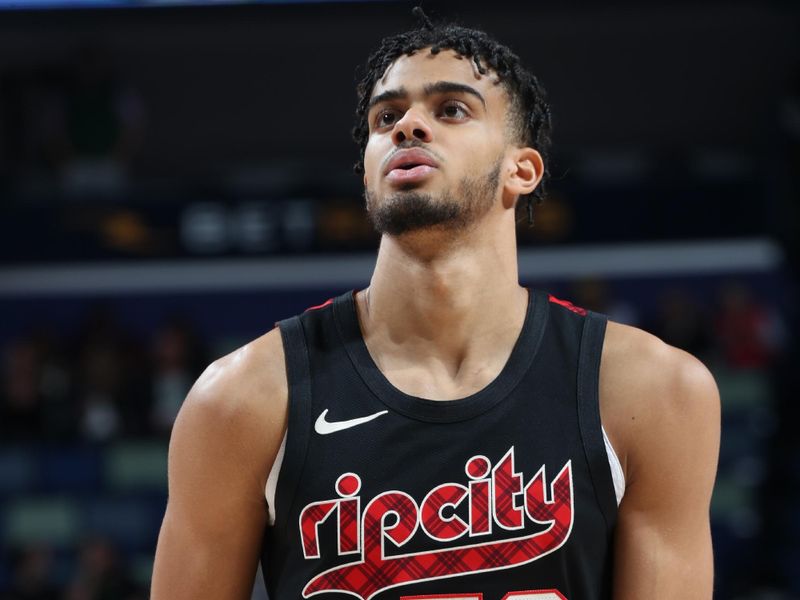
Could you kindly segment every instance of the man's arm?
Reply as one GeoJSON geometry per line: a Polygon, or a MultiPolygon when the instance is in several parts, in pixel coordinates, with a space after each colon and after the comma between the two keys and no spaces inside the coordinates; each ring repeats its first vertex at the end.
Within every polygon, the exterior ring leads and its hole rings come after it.
{"type": "Polygon", "coordinates": [[[610,322],[601,367],[601,411],[613,445],[621,451],[626,478],[626,491],[620,507],[615,539],[614,600],[711,600],[713,585],[713,566],[709,514],[709,508],[718,459],[720,430],[720,401],[713,377],[698,359],[638,330],[610,322]]]}
{"type": "Polygon", "coordinates": [[[286,425],[287,388],[283,352],[279,330],[274,330],[209,366],[192,388],[175,422],[170,440],[168,468],[169,498],[157,545],[151,591],[152,600],[243,600],[250,599],[264,530],[268,515],[264,490],[267,476],[277,454],[286,425]]]}

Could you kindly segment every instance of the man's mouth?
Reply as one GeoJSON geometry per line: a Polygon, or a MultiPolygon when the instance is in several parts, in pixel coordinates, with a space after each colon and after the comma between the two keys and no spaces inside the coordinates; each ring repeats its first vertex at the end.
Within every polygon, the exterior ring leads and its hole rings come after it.
{"type": "Polygon", "coordinates": [[[436,171],[436,167],[425,164],[418,164],[411,163],[400,165],[390,171],[386,176],[386,180],[391,183],[406,183],[421,180],[436,171]]]}
{"type": "Polygon", "coordinates": [[[421,166],[426,166],[434,168],[439,167],[437,162],[427,151],[417,148],[407,149],[396,151],[388,161],[384,170],[384,174],[386,175],[395,170],[410,171],[421,166]]]}
{"type": "Polygon", "coordinates": [[[407,183],[421,180],[437,170],[438,164],[434,158],[426,151],[419,148],[412,148],[397,151],[392,156],[388,162],[385,171],[385,178],[390,183],[407,183]]]}

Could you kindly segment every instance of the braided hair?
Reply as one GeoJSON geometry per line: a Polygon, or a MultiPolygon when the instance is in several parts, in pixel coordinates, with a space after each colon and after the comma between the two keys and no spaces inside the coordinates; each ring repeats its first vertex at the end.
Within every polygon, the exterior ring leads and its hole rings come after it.
{"type": "MultiPolygon", "coordinates": [[[[411,11],[421,22],[421,27],[384,38],[379,48],[370,55],[366,64],[366,74],[357,86],[357,96],[356,123],[352,130],[353,139],[359,145],[359,158],[354,167],[355,173],[364,174],[364,155],[369,135],[367,112],[369,101],[376,82],[383,76],[389,66],[400,57],[413,55],[419,49],[430,48],[430,54],[437,54],[442,50],[454,50],[460,57],[471,58],[480,74],[486,74],[489,68],[496,73],[509,98],[509,114],[513,138],[516,143],[535,148],[541,155],[547,166],[549,156],[551,125],[550,107],[546,99],[546,93],[536,77],[523,67],[518,56],[484,32],[454,24],[435,25],[418,5],[411,11]]],[[[533,202],[540,203],[544,196],[544,185],[550,170],[546,167],[540,183],[532,193],[524,195],[527,201],[527,217],[529,225],[533,226],[533,202]]]]}

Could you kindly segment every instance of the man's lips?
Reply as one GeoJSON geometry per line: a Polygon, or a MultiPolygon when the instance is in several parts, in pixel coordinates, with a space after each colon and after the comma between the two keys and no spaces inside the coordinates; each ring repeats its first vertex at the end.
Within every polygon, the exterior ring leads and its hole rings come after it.
{"type": "Polygon", "coordinates": [[[429,165],[419,165],[409,169],[396,168],[392,170],[386,175],[385,180],[391,183],[406,183],[421,180],[435,171],[437,168],[429,165]]]}
{"type": "Polygon", "coordinates": [[[429,169],[418,172],[426,172],[438,167],[438,163],[425,151],[418,149],[409,149],[395,152],[387,164],[384,171],[384,175],[388,176],[396,171],[413,171],[422,167],[426,167],[429,169]]]}

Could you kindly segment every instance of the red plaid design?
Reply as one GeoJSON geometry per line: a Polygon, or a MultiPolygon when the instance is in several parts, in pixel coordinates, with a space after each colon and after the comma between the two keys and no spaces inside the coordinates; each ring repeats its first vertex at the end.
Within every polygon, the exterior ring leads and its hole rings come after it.
{"type": "Polygon", "coordinates": [[[526,486],[525,495],[526,512],[531,519],[539,523],[553,523],[553,528],[564,527],[570,527],[572,519],[572,487],[564,485],[562,477],[565,471],[571,468],[571,463],[568,463],[554,481],[552,487],[552,498],[548,500],[545,495],[544,468],[542,468],[526,486]]]}
{"type": "Polygon", "coordinates": [[[523,508],[514,506],[515,495],[521,495],[522,489],[522,475],[514,472],[514,451],[512,446],[494,470],[494,505],[495,517],[500,525],[508,529],[518,529],[523,527],[523,508]]]}
{"type": "Polygon", "coordinates": [[[304,556],[306,559],[311,558],[318,558],[320,554],[319,544],[317,536],[317,528],[318,524],[324,521],[332,513],[336,506],[336,501],[322,501],[310,504],[303,509],[300,518],[300,526],[304,556]]]}
{"type": "MultiPolygon", "coordinates": [[[[340,591],[350,593],[367,600],[386,588],[412,582],[493,570],[525,564],[557,549],[567,541],[572,526],[573,516],[571,463],[568,462],[551,485],[552,501],[548,502],[541,496],[547,510],[531,506],[528,511],[539,516],[551,515],[552,521],[546,530],[513,539],[487,542],[470,546],[387,557],[383,551],[383,542],[387,536],[399,546],[410,538],[417,526],[417,509],[413,498],[402,492],[385,492],[370,502],[365,511],[363,560],[333,568],[313,578],[303,590],[304,598],[322,591],[340,591]],[[398,522],[388,527],[383,526],[384,517],[392,511],[399,516],[398,522]]],[[[532,503],[538,501],[539,481],[543,487],[544,470],[540,470],[532,484],[527,486],[532,503]]]]}
{"type": "Polygon", "coordinates": [[[359,499],[341,500],[338,507],[339,525],[339,553],[349,553],[359,551],[358,521],[359,517],[359,499]]]}
{"type": "Polygon", "coordinates": [[[461,503],[468,494],[468,488],[462,485],[450,483],[437,486],[427,495],[421,506],[421,521],[424,529],[432,537],[440,541],[447,541],[456,539],[468,531],[468,526],[462,519],[455,515],[448,520],[441,517],[441,508],[446,505],[456,506],[461,503]]]}
{"type": "Polygon", "coordinates": [[[491,529],[491,522],[489,514],[489,481],[481,482],[470,482],[470,496],[471,500],[470,515],[470,519],[471,535],[490,533],[491,529]]]}
{"type": "Polygon", "coordinates": [[[350,473],[346,473],[337,478],[336,487],[338,493],[343,496],[351,496],[355,494],[359,491],[361,484],[360,478],[356,474],[350,473]]]}
{"type": "Polygon", "coordinates": [[[466,472],[469,477],[476,479],[484,477],[488,474],[490,466],[488,459],[483,456],[479,455],[471,458],[468,462],[466,468],[466,472]]]}

